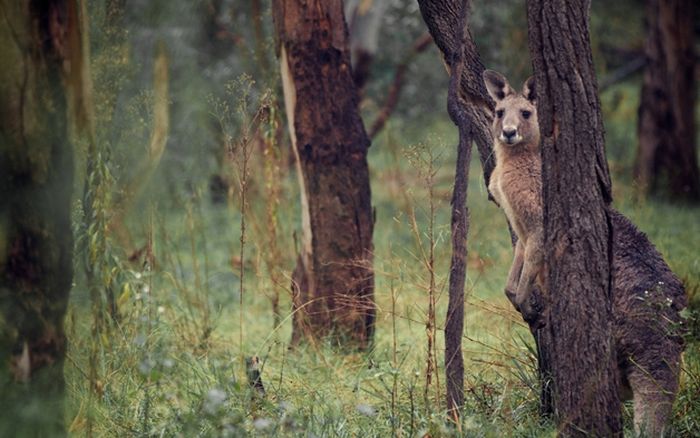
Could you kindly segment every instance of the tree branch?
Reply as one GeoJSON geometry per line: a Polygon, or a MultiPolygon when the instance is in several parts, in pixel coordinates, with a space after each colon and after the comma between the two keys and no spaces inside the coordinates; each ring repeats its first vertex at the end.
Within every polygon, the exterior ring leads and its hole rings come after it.
{"type": "Polygon", "coordinates": [[[383,128],[389,118],[397,106],[404,83],[404,79],[406,71],[417,55],[425,51],[430,45],[432,38],[430,34],[426,32],[415,41],[410,51],[398,65],[395,72],[392,84],[381,108],[377,116],[371,126],[368,133],[369,137],[373,139],[383,128]]]}

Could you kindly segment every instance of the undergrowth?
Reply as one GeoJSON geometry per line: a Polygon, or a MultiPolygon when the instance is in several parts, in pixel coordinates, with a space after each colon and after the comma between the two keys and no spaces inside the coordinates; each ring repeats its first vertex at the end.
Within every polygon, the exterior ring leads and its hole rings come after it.
{"type": "MultiPolygon", "coordinates": [[[[424,141],[436,150],[444,150],[428,185],[400,151],[405,146],[389,132],[373,148],[370,158],[377,223],[375,233],[376,294],[378,309],[376,339],[369,352],[348,354],[323,343],[303,345],[292,352],[287,348],[291,331],[290,298],[283,292],[279,300],[280,315],[276,317],[269,296],[281,278],[289,279],[294,265],[293,246],[279,250],[287,254],[278,261],[279,277],[273,280],[265,253],[264,227],[251,231],[248,260],[234,260],[240,248],[240,210],[211,202],[206,185],[192,188],[190,197],[168,201],[145,200],[145,217],[132,219],[143,231],[133,239],[147,243],[150,238],[153,264],[128,262],[126,253],[114,266],[119,275],[118,316],[96,340],[91,306],[78,298],[72,301],[67,322],[70,348],[66,368],[69,396],[68,422],[71,434],[103,436],[425,436],[554,436],[554,426],[539,419],[535,357],[529,332],[501,292],[511,254],[505,222],[498,209],[486,201],[485,191],[476,168],[468,190],[472,224],[468,265],[466,325],[463,343],[466,362],[466,402],[460,426],[445,422],[442,368],[443,339],[442,330],[447,300],[444,286],[449,260],[449,204],[452,156],[444,141],[428,137],[424,141]],[[420,259],[420,239],[428,239],[429,214],[434,214],[434,299],[436,320],[431,358],[436,388],[426,388],[426,327],[430,304],[425,260],[420,259]],[[259,356],[266,395],[262,399],[247,381],[242,356],[259,356]],[[244,297],[240,296],[240,268],[246,269],[244,297]]],[[[689,316],[698,317],[697,211],[651,200],[643,204],[619,203],[618,207],[646,231],[696,298],[689,316]]],[[[673,425],[679,436],[691,436],[700,430],[697,394],[700,387],[700,357],[696,327],[689,338],[673,425]]],[[[281,180],[280,205],[275,219],[282,233],[291,233],[298,222],[296,182],[290,172],[281,180]]],[[[267,207],[251,205],[251,222],[263,221],[267,207]]],[[[266,187],[253,167],[251,186],[266,187]]],[[[616,185],[618,200],[631,188],[616,185]]],[[[78,284],[74,296],[80,297],[85,284],[78,284]]],[[[251,166],[265,165],[252,159],[251,166]]]]}

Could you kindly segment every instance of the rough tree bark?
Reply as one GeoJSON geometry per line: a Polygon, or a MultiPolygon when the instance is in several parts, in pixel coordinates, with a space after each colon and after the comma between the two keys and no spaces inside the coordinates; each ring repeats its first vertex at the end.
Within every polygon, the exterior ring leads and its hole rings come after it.
{"type": "Polygon", "coordinates": [[[466,204],[471,153],[472,134],[467,116],[459,97],[459,82],[464,65],[460,60],[456,60],[451,73],[448,97],[448,112],[452,121],[457,125],[459,132],[459,140],[454,185],[452,198],[451,227],[452,254],[450,266],[449,287],[449,297],[445,328],[445,363],[447,382],[447,404],[453,418],[457,420],[464,403],[463,385],[464,377],[464,368],[461,344],[464,322],[464,291],[466,275],[467,242],[469,227],[469,212],[466,204]]]}
{"type": "Polygon", "coordinates": [[[66,347],[63,321],[72,280],[72,252],[73,244],[70,216],[71,193],[73,184],[73,152],[68,136],[67,93],[65,84],[74,84],[80,80],[80,37],[77,33],[77,3],[62,0],[19,2],[4,0],[0,3],[0,58],[4,60],[0,73],[0,220],[0,383],[3,401],[0,422],[0,435],[22,436],[26,434],[52,436],[65,434],[63,422],[63,401],[64,389],[63,364],[66,347]]]}
{"type": "Polygon", "coordinates": [[[607,208],[611,198],[610,180],[604,150],[603,128],[588,31],[589,0],[528,0],[527,5],[530,50],[536,79],[538,115],[542,140],[545,253],[546,282],[548,315],[545,328],[552,342],[547,346],[554,388],[554,406],[560,432],[565,436],[617,436],[622,430],[614,341],[612,337],[611,268],[611,228],[607,208]]]}
{"type": "Polygon", "coordinates": [[[372,265],[373,214],[371,204],[367,152],[370,143],[357,109],[358,93],[352,77],[348,39],[341,0],[280,0],[273,2],[273,14],[279,45],[279,52],[287,118],[295,155],[300,186],[302,210],[302,236],[297,266],[293,275],[294,315],[292,345],[304,337],[332,336],[337,342],[365,349],[371,341],[376,310],[373,298],[374,277],[372,265]]]}
{"type": "Polygon", "coordinates": [[[635,177],[643,192],[659,191],[667,192],[674,199],[696,202],[700,201],[700,176],[697,159],[694,122],[695,96],[694,70],[695,64],[693,28],[693,0],[647,0],[646,15],[648,33],[645,48],[647,60],[641,93],[638,120],[638,136],[639,142],[635,165],[635,177]]]}

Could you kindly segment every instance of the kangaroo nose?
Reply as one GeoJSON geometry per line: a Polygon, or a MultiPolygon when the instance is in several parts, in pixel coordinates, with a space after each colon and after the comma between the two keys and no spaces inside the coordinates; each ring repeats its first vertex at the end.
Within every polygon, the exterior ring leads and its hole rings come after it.
{"type": "Polygon", "coordinates": [[[504,129],[503,132],[504,137],[509,140],[513,138],[516,135],[517,131],[516,129],[504,129]]]}

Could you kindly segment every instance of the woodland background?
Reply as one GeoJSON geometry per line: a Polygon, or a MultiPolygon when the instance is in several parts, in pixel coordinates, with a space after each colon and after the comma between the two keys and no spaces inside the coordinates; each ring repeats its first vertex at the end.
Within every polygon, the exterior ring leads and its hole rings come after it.
{"type": "MultiPolygon", "coordinates": [[[[463,345],[465,357],[465,416],[456,430],[445,422],[444,325],[450,257],[450,206],[458,134],[446,111],[448,76],[415,2],[356,0],[345,6],[351,40],[366,47],[353,53],[355,79],[360,88],[360,113],[372,141],[368,155],[374,223],[374,262],[376,313],[373,344],[365,351],[339,348],[333,340],[306,341],[289,350],[293,322],[291,284],[299,250],[301,230],[300,193],[286,123],[270,2],[230,0],[96,0],[85,3],[82,15],[89,27],[89,70],[93,87],[89,142],[72,127],[76,146],[71,221],[75,238],[74,279],[66,314],[65,427],[72,436],[280,436],[414,436],[418,435],[519,436],[554,435],[557,426],[540,418],[536,355],[528,328],[502,293],[513,251],[503,213],[489,201],[477,159],[472,161],[468,200],[471,218],[463,345]],[[348,18],[359,11],[377,15],[363,29],[348,18]],[[265,395],[248,383],[260,371],[265,395]],[[244,363],[256,355],[260,364],[244,363]]],[[[650,194],[634,178],[645,41],[645,1],[591,2],[590,33],[605,125],[606,150],[613,182],[614,205],[647,234],[685,285],[691,300],[685,362],[672,427],[677,436],[700,435],[700,211],[697,195],[673,192],[665,175],[650,194]]],[[[516,88],[532,73],[528,52],[526,12],[522,1],[473,1],[469,25],[485,67],[504,72],[516,88]]],[[[37,418],[36,406],[18,404],[8,397],[0,425],[0,436],[15,434],[16,418],[37,418]]],[[[695,7],[692,16],[694,53],[700,54],[700,8],[695,7]]],[[[700,112],[695,98],[695,134],[700,126],[700,112]]],[[[632,407],[625,406],[627,428],[632,407]]]]}

